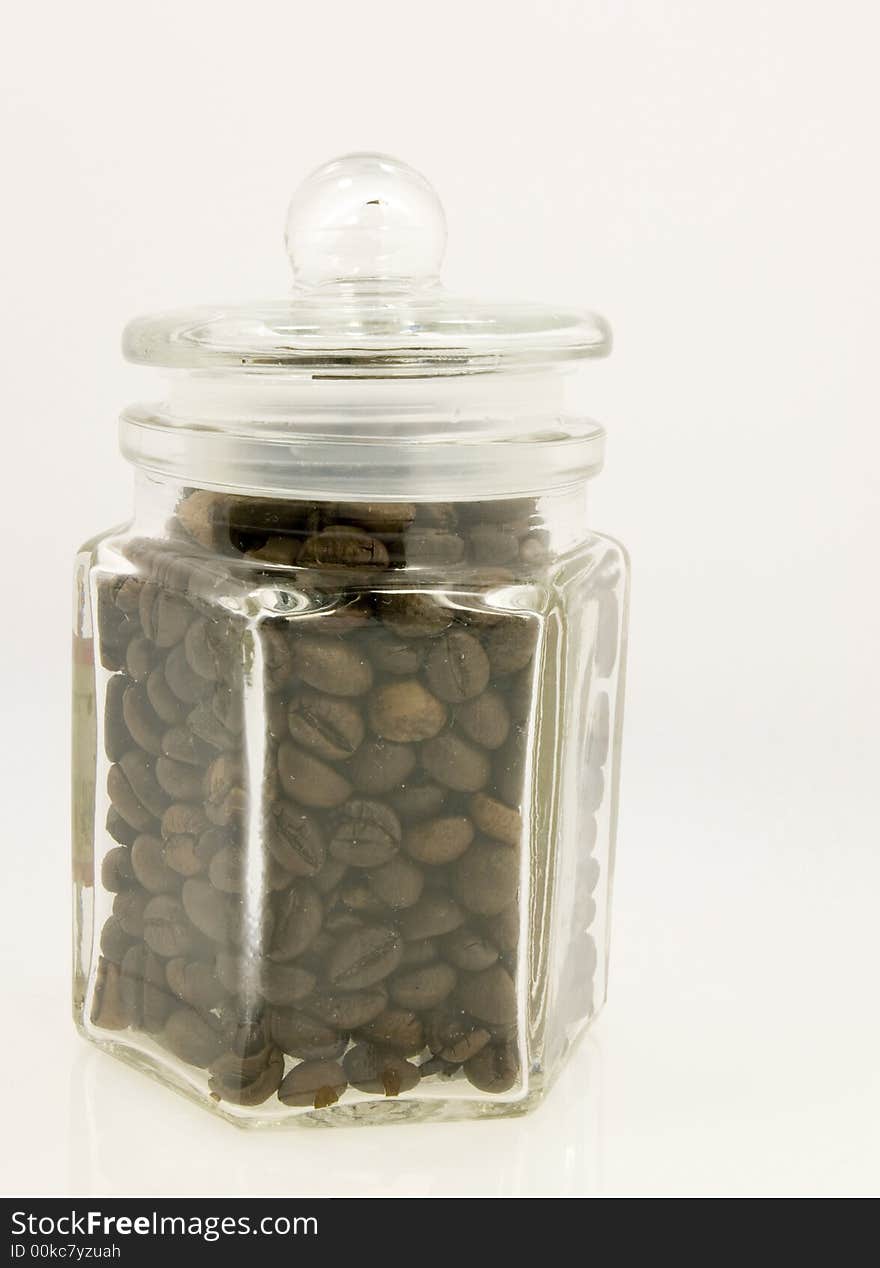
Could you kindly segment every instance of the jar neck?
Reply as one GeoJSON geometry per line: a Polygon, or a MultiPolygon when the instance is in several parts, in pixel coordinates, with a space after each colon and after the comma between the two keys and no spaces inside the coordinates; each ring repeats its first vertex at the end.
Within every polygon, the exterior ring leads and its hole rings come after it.
{"type": "Polygon", "coordinates": [[[605,433],[596,423],[572,412],[568,403],[570,375],[556,372],[487,374],[418,380],[325,379],[279,372],[198,372],[172,376],[160,403],[133,406],[122,414],[120,433],[123,455],[145,471],[203,487],[258,496],[375,501],[467,501],[532,496],[585,481],[601,468],[605,433]]]}

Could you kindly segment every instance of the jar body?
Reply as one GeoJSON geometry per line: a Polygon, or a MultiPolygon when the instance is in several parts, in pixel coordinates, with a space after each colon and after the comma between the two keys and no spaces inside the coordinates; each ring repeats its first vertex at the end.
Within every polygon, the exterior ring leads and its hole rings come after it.
{"type": "Polygon", "coordinates": [[[87,544],[78,557],[74,649],[74,747],[75,1017],[84,1035],[242,1125],[462,1117],[523,1112],[544,1092],[605,996],[627,601],[627,559],[618,543],[586,530],[586,482],[543,496],[443,502],[338,502],[225,494],[140,474],[133,523],[87,544]]]}

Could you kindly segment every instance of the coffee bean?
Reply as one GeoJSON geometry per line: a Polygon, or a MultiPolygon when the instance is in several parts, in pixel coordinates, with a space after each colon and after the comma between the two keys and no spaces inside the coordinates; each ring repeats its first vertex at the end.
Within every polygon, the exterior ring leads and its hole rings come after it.
{"type": "Polygon", "coordinates": [[[102,956],[97,963],[92,1004],[90,1012],[90,1022],[101,1029],[120,1030],[128,1026],[128,1017],[122,1000],[120,987],[121,973],[120,966],[102,956]]]}
{"type": "Polygon", "coordinates": [[[324,1023],[340,1030],[351,1030],[365,1026],[388,1007],[388,995],[381,985],[358,991],[323,991],[312,996],[304,1002],[304,1008],[324,1023]]]}
{"type": "Polygon", "coordinates": [[[104,923],[100,936],[100,947],[102,955],[108,960],[117,964],[121,963],[122,958],[131,945],[131,939],[125,932],[116,916],[111,915],[104,923]]]}
{"type": "Polygon", "coordinates": [[[119,760],[131,743],[130,733],[124,719],[123,708],[123,699],[130,686],[124,675],[114,675],[107,683],[105,698],[104,719],[104,745],[106,754],[111,763],[119,760]]]}
{"type": "Polygon", "coordinates": [[[411,826],[406,833],[403,846],[411,857],[424,864],[434,866],[447,864],[459,858],[467,849],[474,837],[474,827],[470,820],[463,816],[447,816],[429,819],[411,826]]]}
{"type": "Polygon", "coordinates": [[[416,764],[416,754],[413,746],[374,737],[364,742],[345,768],[357,792],[373,796],[401,789],[416,764]]]}
{"type": "Polygon", "coordinates": [[[462,537],[438,527],[426,526],[409,529],[404,540],[404,548],[407,565],[411,567],[428,567],[440,565],[453,565],[460,562],[465,553],[465,543],[462,537]]]}
{"type": "Polygon", "coordinates": [[[162,754],[173,761],[203,769],[217,757],[212,747],[194,733],[186,726],[177,726],[169,729],[163,734],[161,744],[162,754]]]}
{"type": "Polygon", "coordinates": [[[365,726],[358,708],[346,700],[307,690],[294,697],[289,703],[288,720],[290,735],[298,745],[328,760],[342,760],[351,757],[364,739],[365,726]]]}
{"type": "Polygon", "coordinates": [[[493,675],[502,675],[522,670],[531,660],[537,644],[538,631],[533,623],[520,617],[510,617],[493,628],[486,636],[486,650],[493,675]]]}
{"type": "Polygon", "coordinates": [[[279,1089],[284,1073],[283,1056],[277,1049],[266,1047],[259,1052],[249,1056],[241,1056],[236,1053],[225,1053],[210,1066],[209,1089],[212,1095],[239,1105],[252,1107],[263,1103],[279,1089]]]}
{"type": "Polygon", "coordinates": [[[426,964],[432,963],[438,959],[438,943],[433,939],[424,939],[420,940],[409,941],[404,944],[404,950],[400,966],[413,967],[420,967],[426,964]]]}
{"type": "Polygon", "coordinates": [[[300,554],[301,544],[292,537],[277,536],[268,538],[264,546],[246,552],[249,558],[258,560],[262,563],[275,564],[291,567],[295,564],[300,554]]]}
{"type": "Polygon", "coordinates": [[[522,835],[522,820],[519,812],[500,801],[479,792],[470,798],[469,805],[470,813],[474,823],[481,832],[494,839],[513,846],[520,842],[522,835]]]}
{"type": "Polygon", "coordinates": [[[154,817],[135,794],[120,764],[116,763],[108,769],[107,782],[107,791],[115,810],[128,824],[138,832],[148,831],[154,823],[154,817]]]}
{"type": "Polygon", "coordinates": [[[516,1047],[512,1044],[503,1042],[484,1047],[478,1054],[466,1062],[464,1069],[468,1080],[479,1090],[495,1094],[505,1092],[515,1085],[519,1076],[519,1063],[517,1058],[516,1047]]]}
{"type": "Polygon", "coordinates": [[[328,856],[320,869],[312,879],[315,887],[321,895],[329,895],[339,884],[348,870],[346,864],[341,860],[328,856]]]}
{"type": "Polygon", "coordinates": [[[347,1044],[347,1034],[341,1034],[339,1030],[300,1011],[275,1008],[268,1013],[268,1029],[274,1043],[284,1052],[291,1056],[306,1060],[326,1060],[341,1057],[347,1044]]]}
{"type": "Polygon", "coordinates": [[[135,683],[142,683],[146,681],[151,673],[156,663],[157,651],[155,646],[149,639],[142,637],[134,637],[128,644],[125,656],[125,665],[128,678],[135,683]]]}
{"type": "Polygon", "coordinates": [[[164,665],[164,675],[167,685],[175,696],[182,702],[193,705],[210,693],[211,689],[210,681],[199,676],[188,664],[183,645],[179,644],[172,648],[166,657],[164,665]]]}
{"type": "Polygon", "coordinates": [[[416,1011],[433,1008],[449,996],[455,986],[457,979],[457,973],[451,966],[438,962],[421,967],[400,972],[390,982],[390,993],[393,1000],[398,1006],[416,1011]]]}
{"type": "Polygon", "coordinates": [[[201,770],[188,764],[176,761],[163,755],[158,757],[155,764],[155,774],[157,782],[167,796],[176,802],[195,801],[202,794],[203,779],[201,770]]]}
{"type": "Polygon", "coordinates": [[[519,542],[516,535],[503,527],[488,524],[474,526],[469,532],[469,540],[473,557],[476,562],[503,566],[517,559],[519,555],[519,542]]]}
{"type": "Polygon", "coordinates": [[[191,1008],[183,1007],[172,1012],[167,1021],[163,1033],[163,1041],[172,1052],[183,1061],[199,1068],[206,1068],[222,1054],[223,1040],[220,1031],[191,1008]]]}
{"type": "Polygon", "coordinates": [[[420,898],[424,884],[424,876],[420,869],[404,857],[398,856],[368,874],[368,885],[370,890],[380,902],[395,910],[412,907],[420,898]]]}
{"type": "Polygon", "coordinates": [[[313,876],[320,871],[325,859],[325,850],[321,832],[313,817],[288,802],[276,802],[271,805],[265,826],[265,838],[267,846],[274,859],[284,868],[296,876],[313,876]]]}
{"type": "Polygon", "coordinates": [[[211,703],[204,699],[187,715],[186,724],[189,730],[197,739],[202,741],[212,749],[229,752],[237,748],[240,742],[239,737],[225,727],[217,717],[211,703]]]}
{"type": "Polygon", "coordinates": [[[201,960],[189,960],[185,957],[177,957],[167,961],[165,965],[166,978],[171,991],[183,1002],[191,1006],[201,1013],[207,1012],[219,1006],[226,998],[226,990],[224,984],[220,981],[214,966],[201,960]]]}
{"type": "Polygon", "coordinates": [[[316,984],[315,974],[295,964],[265,962],[261,969],[260,982],[262,997],[272,1005],[286,1006],[300,1002],[311,994],[316,984]]]}
{"type": "Polygon", "coordinates": [[[331,855],[354,867],[375,868],[389,861],[399,849],[402,837],[402,828],[394,812],[384,803],[370,800],[353,798],[344,804],[334,817],[329,846],[331,855]]]}
{"type": "Polygon", "coordinates": [[[376,609],[381,621],[402,638],[421,638],[436,635],[453,623],[453,612],[430,595],[413,593],[385,593],[376,596],[376,609]]]}
{"type": "Polygon", "coordinates": [[[448,933],[457,928],[464,922],[464,914],[456,902],[440,890],[430,890],[425,892],[416,904],[404,912],[399,919],[399,926],[404,938],[408,941],[435,937],[448,933]]]}
{"type": "Polygon", "coordinates": [[[390,1008],[382,1012],[375,1019],[359,1029],[357,1038],[382,1048],[391,1049],[405,1057],[417,1055],[425,1046],[425,1035],[423,1023],[415,1013],[406,1009],[390,1008]]]}
{"type": "Polygon", "coordinates": [[[271,693],[282,690],[291,678],[293,663],[293,655],[289,637],[283,626],[269,624],[262,627],[260,631],[260,641],[263,659],[262,676],[266,690],[271,693]]]}
{"type": "Polygon", "coordinates": [[[455,791],[464,792],[477,792],[489,781],[490,765],[486,754],[452,732],[447,732],[425,743],[421,751],[422,764],[430,776],[455,791]]]}
{"type": "Polygon", "coordinates": [[[132,887],[135,879],[130,849],[121,846],[109,850],[104,856],[101,866],[101,882],[104,889],[113,893],[119,893],[132,887]]]}
{"type": "Polygon", "coordinates": [[[416,679],[405,679],[387,683],[375,690],[368,701],[368,718],[371,728],[382,738],[398,742],[408,742],[425,740],[437,735],[446,724],[447,712],[445,706],[416,679]]]}
{"type": "Polygon", "coordinates": [[[344,641],[310,638],[301,638],[296,645],[294,658],[295,668],[303,682],[318,691],[341,697],[356,697],[368,691],[373,682],[373,672],[370,663],[354,648],[344,641]]]}
{"type": "Polygon", "coordinates": [[[460,728],[467,737],[482,747],[494,750],[500,748],[504,743],[509,733],[511,724],[510,713],[501,694],[490,687],[474,698],[463,703],[456,709],[455,716],[456,726],[460,728]]]}
{"type": "Polygon", "coordinates": [[[144,910],[144,940],[152,951],[164,959],[186,955],[193,945],[192,931],[184,907],[179,898],[168,894],[160,894],[150,899],[144,910]]]}
{"type": "Polygon", "coordinates": [[[477,972],[490,967],[498,961],[499,950],[492,942],[473,929],[466,926],[462,926],[443,937],[443,953],[446,959],[457,968],[472,972],[477,972]]]}
{"type": "Polygon", "coordinates": [[[331,1060],[314,1060],[301,1062],[284,1079],[278,1091],[279,1100],[290,1106],[312,1107],[316,1109],[326,1108],[339,1100],[347,1086],[347,1077],[339,1063],[331,1060]]]}
{"type": "Polygon", "coordinates": [[[478,915],[489,916],[496,915],[514,901],[519,887],[519,860],[517,852],[506,846],[488,842],[478,841],[457,861],[453,868],[452,887],[454,894],[467,910],[478,915]]]}
{"type": "Polygon", "coordinates": [[[138,888],[119,892],[114,899],[112,911],[120,927],[126,935],[134,939],[141,939],[144,934],[144,914],[148,899],[148,895],[138,888]]]}
{"type": "Polygon", "coordinates": [[[465,631],[453,628],[440,636],[433,643],[425,664],[425,672],[429,685],[436,696],[449,703],[458,704],[481,694],[488,684],[490,671],[489,660],[479,641],[465,631]]]}
{"type": "Polygon", "coordinates": [[[387,568],[389,560],[387,551],[382,543],[367,533],[348,525],[329,528],[310,538],[303,545],[298,562],[301,567],[313,567],[332,570],[336,569],[387,568]]]}
{"type": "Polygon", "coordinates": [[[129,1023],[152,1033],[158,1032],[176,1003],[167,985],[163,961],[153,954],[142,943],[129,948],[122,962],[120,978],[120,992],[129,1023]]]}
{"type": "Polygon", "coordinates": [[[490,1042],[490,1033],[460,1011],[439,1010],[429,1016],[426,1026],[426,1042],[432,1053],[449,1063],[460,1064],[471,1059],[490,1042]]]}
{"type": "Polygon", "coordinates": [[[348,1051],[343,1059],[343,1067],[349,1083],[359,1091],[391,1097],[411,1090],[420,1081],[419,1069],[401,1055],[373,1044],[359,1043],[348,1051]]]}
{"type": "Polygon", "coordinates": [[[463,1009],[477,1019],[496,1025],[505,1025],[515,1022],[517,1013],[516,989],[510,974],[501,965],[497,964],[481,972],[462,974],[457,987],[457,999],[463,1009]]]}
{"type": "Polygon", "coordinates": [[[197,876],[184,881],[181,892],[181,899],[186,914],[196,929],[215,942],[225,944],[230,940],[232,925],[232,915],[229,903],[225,896],[214,889],[208,881],[197,876]]]}
{"type": "Polygon", "coordinates": [[[305,806],[315,808],[330,808],[338,806],[348,798],[352,791],[352,785],[342,774],[322,760],[295,746],[288,740],[279,746],[278,761],[278,770],[283,790],[289,797],[305,806]]]}
{"type": "Polygon", "coordinates": [[[152,670],[146,680],[145,688],[149,702],[155,713],[162,720],[166,728],[176,726],[182,722],[186,714],[186,707],[171,690],[166,681],[163,666],[159,665],[152,670]]]}
{"type": "Polygon", "coordinates": [[[417,673],[421,667],[426,653],[426,645],[418,641],[407,642],[399,638],[390,630],[379,628],[371,631],[365,643],[365,647],[372,663],[378,671],[399,676],[411,677],[417,673]]]}
{"type": "Polygon", "coordinates": [[[139,603],[139,613],[144,636],[161,649],[171,648],[183,638],[193,613],[185,598],[148,581],[141,589],[139,603]]]}
{"type": "Polygon", "coordinates": [[[507,907],[495,915],[486,918],[483,923],[489,938],[501,951],[508,952],[514,951],[519,941],[520,919],[517,903],[512,903],[507,907]]]}
{"type": "Polygon", "coordinates": [[[371,533],[392,534],[403,532],[413,521],[417,510],[412,503],[397,502],[381,503],[368,503],[344,502],[337,505],[336,514],[340,520],[347,521],[371,533]]]}
{"type": "Polygon", "coordinates": [[[278,896],[276,908],[276,923],[269,958],[274,961],[291,961],[304,951],[317,934],[323,921],[323,908],[319,894],[307,880],[297,880],[278,896]]]}
{"type": "Polygon", "coordinates": [[[407,779],[406,785],[393,791],[387,800],[403,822],[417,822],[436,815],[441,811],[448,796],[447,790],[439,785],[428,782],[421,782],[417,777],[413,780],[407,779]]]}
{"type": "Polygon", "coordinates": [[[138,881],[145,890],[152,894],[175,893],[180,885],[180,877],[166,864],[163,844],[160,839],[149,835],[141,835],[135,841],[131,849],[130,865],[138,881]]]}
{"type": "Polygon", "coordinates": [[[362,929],[355,929],[335,947],[327,962],[327,979],[333,988],[356,991],[373,986],[388,976],[398,966],[402,953],[402,940],[395,930],[381,926],[368,926],[362,929]]]}

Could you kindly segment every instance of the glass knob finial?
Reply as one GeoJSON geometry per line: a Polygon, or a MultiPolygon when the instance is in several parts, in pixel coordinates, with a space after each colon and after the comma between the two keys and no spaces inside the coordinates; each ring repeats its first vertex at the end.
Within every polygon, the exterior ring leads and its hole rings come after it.
{"type": "Polygon", "coordinates": [[[446,223],[442,205],[433,188],[419,172],[393,157],[378,153],[355,153],[335,159],[314,171],[298,188],[289,207],[285,240],[296,284],[307,287],[336,282],[425,286],[437,281],[446,243],[446,223]]]}

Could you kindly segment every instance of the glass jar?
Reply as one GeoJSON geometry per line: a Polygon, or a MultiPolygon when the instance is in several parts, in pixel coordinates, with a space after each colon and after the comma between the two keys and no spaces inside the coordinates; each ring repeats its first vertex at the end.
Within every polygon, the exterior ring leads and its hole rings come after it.
{"type": "Polygon", "coordinates": [[[85,544],[77,558],[74,645],[74,749],[75,1019],[85,1037],[240,1125],[336,1123],[517,1114],[535,1105],[605,998],[628,585],[623,548],[587,527],[587,482],[601,467],[604,432],[574,408],[579,365],[610,350],[609,328],[596,315],[453,299],[437,283],[446,223],[432,188],[414,171],[382,155],[352,155],[319,169],[294,196],[287,230],[295,289],[282,303],[144,317],[126,328],[128,359],[168,369],[162,401],[124,411],[121,447],[136,469],[133,519],[85,544]]]}

